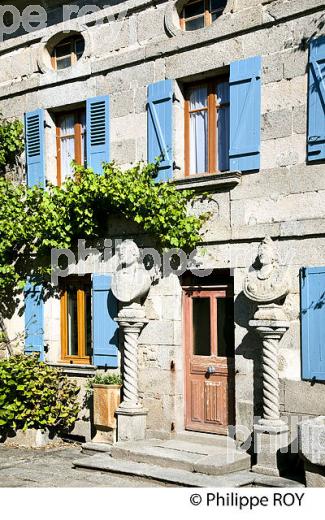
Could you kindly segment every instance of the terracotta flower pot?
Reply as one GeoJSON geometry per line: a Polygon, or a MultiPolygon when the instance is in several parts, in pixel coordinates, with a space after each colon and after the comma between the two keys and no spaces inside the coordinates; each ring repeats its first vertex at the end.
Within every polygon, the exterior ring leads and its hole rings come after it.
{"type": "Polygon", "coordinates": [[[96,435],[93,441],[96,442],[115,442],[116,438],[116,422],[115,413],[120,403],[120,394],[121,386],[119,385],[93,384],[93,409],[94,425],[96,429],[96,435]]]}

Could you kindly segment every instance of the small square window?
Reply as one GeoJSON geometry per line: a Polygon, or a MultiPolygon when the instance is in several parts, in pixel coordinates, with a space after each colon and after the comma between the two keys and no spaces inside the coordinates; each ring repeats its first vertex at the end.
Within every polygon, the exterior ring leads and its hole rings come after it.
{"type": "Polygon", "coordinates": [[[188,31],[192,31],[211,25],[223,12],[227,2],[227,0],[190,0],[184,7],[180,16],[180,24],[182,29],[188,31]]]}

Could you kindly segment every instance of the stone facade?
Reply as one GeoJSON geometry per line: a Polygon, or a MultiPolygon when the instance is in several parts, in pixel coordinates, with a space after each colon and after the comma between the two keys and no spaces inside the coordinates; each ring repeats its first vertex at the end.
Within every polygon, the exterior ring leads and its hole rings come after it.
{"type": "MultiPolygon", "coordinates": [[[[252,429],[255,415],[260,415],[262,395],[260,342],[247,328],[255,307],[245,302],[242,290],[244,279],[256,256],[258,243],[268,234],[276,242],[279,250],[279,265],[287,268],[291,288],[284,306],[291,326],[281,342],[279,367],[281,383],[280,403],[282,416],[324,415],[324,386],[301,380],[301,363],[299,305],[299,269],[303,266],[322,265],[325,257],[325,189],[324,164],[306,164],[307,67],[309,39],[322,32],[324,0],[229,0],[222,16],[208,28],[186,33],[177,28],[173,1],[134,0],[124,2],[65,23],[60,22],[61,5],[51,12],[49,27],[24,34],[11,35],[0,46],[0,111],[4,116],[22,118],[25,111],[43,108],[48,111],[46,132],[47,154],[47,178],[55,183],[55,133],[51,110],[82,102],[96,95],[109,94],[111,102],[111,157],[123,167],[146,157],[147,122],[146,91],[148,84],[165,79],[175,80],[174,123],[175,161],[179,169],[175,169],[175,177],[182,179],[184,172],[183,86],[188,79],[203,78],[224,69],[233,61],[257,55],[262,56],[261,167],[258,173],[242,174],[236,187],[216,187],[209,208],[213,214],[205,229],[205,245],[208,251],[202,258],[203,266],[216,269],[230,269],[234,278],[235,306],[236,423],[238,427],[237,438],[244,442],[252,429]],[[84,56],[73,68],[55,72],[47,66],[45,45],[66,27],[81,31],[85,38],[86,46],[84,56]]],[[[144,407],[148,409],[147,435],[164,438],[184,429],[184,365],[181,288],[178,277],[172,274],[151,287],[145,306],[148,324],[141,333],[139,341],[139,391],[144,407]]],[[[59,303],[54,299],[45,304],[47,360],[55,364],[60,360],[59,303]]],[[[23,332],[23,321],[18,315],[7,324],[11,337],[23,332]]],[[[112,237],[130,237],[130,227],[110,226],[112,237]]],[[[79,379],[85,380],[94,369],[75,368],[79,379]]],[[[79,426],[78,435],[91,436],[85,420],[84,427],[79,426]]],[[[292,440],[296,439],[296,425],[292,424],[292,440]]],[[[108,3],[97,0],[96,4],[103,7],[108,3]]]]}

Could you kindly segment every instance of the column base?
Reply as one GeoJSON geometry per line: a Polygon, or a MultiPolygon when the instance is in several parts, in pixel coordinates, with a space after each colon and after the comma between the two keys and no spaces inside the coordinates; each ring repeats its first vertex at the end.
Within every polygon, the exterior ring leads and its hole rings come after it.
{"type": "Polygon", "coordinates": [[[286,459],[285,455],[288,451],[288,427],[283,421],[282,424],[273,425],[263,424],[254,425],[254,450],[257,456],[257,464],[251,468],[253,472],[274,476],[280,476],[280,472],[286,467],[286,459]]]}
{"type": "Polygon", "coordinates": [[[146,431],[146,420],[148,411],[143,408],[133,409],[129,409],[120,407],[116,412],[117,420],[117,438],[118,442],[123,441],[131,441],[144,440],[146,431]]]}
{"type": "Polygon", "coordinates": [[[99,427],[95,426],[96,428],[96,433],[94,437],[95,438],[92,438],[91,442],[95,443],[114,444],[116,441],[116,428],[103,427],[99,427]]]}

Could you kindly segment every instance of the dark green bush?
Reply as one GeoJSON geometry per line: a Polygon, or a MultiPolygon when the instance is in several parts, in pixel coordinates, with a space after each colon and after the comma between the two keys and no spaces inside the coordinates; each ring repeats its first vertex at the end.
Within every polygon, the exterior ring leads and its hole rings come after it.
{"type": "Polygon", "coordinates": [[[59,370],[51,367],[39,361],[35,355],[28,356],[19,354],[0,361],[0,433],[2,434],[19,429],[27,430],[27,428],[46,429],[58,433],[70,430],[76,421],[80,410],[78,399],[79,387],[59,370]]]}

